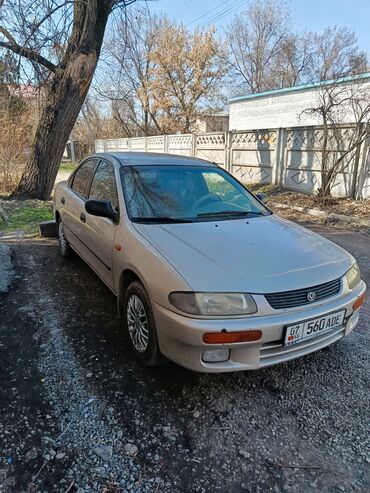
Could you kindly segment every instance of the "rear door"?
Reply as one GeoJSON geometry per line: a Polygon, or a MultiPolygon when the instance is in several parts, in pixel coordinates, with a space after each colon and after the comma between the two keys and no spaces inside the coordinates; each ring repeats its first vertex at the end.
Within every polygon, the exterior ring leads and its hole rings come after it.
{"type": "Polygon", "coordinates": [[[68,240],[71,244],[82,257],[88,260],[89,252],[83,241],[85,221],[86,220],[85,201],[88,196],[91,184],[98,161],[97,159],[90,158],[80,164],[68,183],[68,193],[62,194],[60,198],[61,202],[60,209],[66,235],[68,240]]]}
{"type": "MultiPolygon", "coordinates": [[[[110,288],[113,288],[113,280],[112,263],[114,242],[117,226],[111,219],[90,215],[85,210],[86,218],[83,240],[93,254],[91,261],[94,269],[110,288]]],[[[102,200],[106,200],[110,201],[114,209],[119,213],[119,201],[117,191],[117,185],[114,167],[112,163],[104,160],[100,160],[91,183],[88,199],[102,200]]]]}

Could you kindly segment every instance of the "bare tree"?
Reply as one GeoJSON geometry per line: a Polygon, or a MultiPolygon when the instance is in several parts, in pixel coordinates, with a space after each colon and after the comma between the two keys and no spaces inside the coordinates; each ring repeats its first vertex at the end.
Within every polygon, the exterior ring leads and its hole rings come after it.
{"type": "Polygon", "coordinates": [[[364,72],[368,69],[368,63],[366,54],[358,48],[356,33],[345,27],[335,27],[327,27],[322,34],[312,34],[313,55],[311,63],[309,77],[310,81],[319,81],[335,79],[364,72]]]}
{"type": "Polygon", "coordinates": [[[95,139],[105,139],[122,137],[122,129],[119,123],[115,119],[108,115],[104,114],[99,101],[91,95],[89,94],[85,101],[75,125],[73,132],[76,144],[78,160],[95,151],[95,139]]]}
{"type": "Polygon", "coordinates": [[[235,80],[237,89],[253,93],[261,92],[265,90],[275,88],[277,84],[275,74],[277,66],[281,58],[281,54],[284,44],[288,43],[290,35],[289,20],[289,14],[286,6],[275,0],[253,0],[243,13],[236,16],[227,29],[227,37],[229,49],[229,55],[228,60],[231,72],[231,77],[235,80]]]}
{"type": "Polygon", "coordinates": [[[298,36],[295,34],[287,34],[281,43],[281,46],[276,58],[274,65],[271,69],[271,82],[274,88],[279,88],[296,86],[311,77],[311,68],[313,63],[314,53],[312,42],[312,33],[308,32],[304,32],[298,36]]]}
{"type": "Polygon", "coordinates": [[[225,72],[223,48],[217,40],[214,28],[204,32],[197,30],[191,33],[182,25],[175,26],[165,19],[156,31],[156,43],[152,56],[154,68],[151,83],[151,93],[154,101],[153,109],[161,112],[157,119],[164,133],[174,132],[174,131],[186,133],[191,132],[195,122],[203,114],[220,110],[222,92],[220,88],[225,72]]]}
{"type": "Polygon", "coordinates": [[[33,69],[38,80],[46,84],[46,95],[41,117],[35,135],[30,156],[20,181],[13,195],[13,197],[46,199],[50,196],[64,149],[88,91],[99,57],[108,18],[114,7],[126,6],[135,0],[59,0],[24,0],[20,2],[12,2],[7,5],[0,30],[0,47],[11,51],[30,63],[23,68],[26,73],[33,69]]]}
{"type": "Polygon", "coordinates": [[[318,121],[322,124],[322,143],[319,157],[321,165],[321,185],[317,192],[319,200],[325,202],[330,196],[338,174],[344,173],[352,167],[352,179],[350,193],[352,197],[356,199],[360,151],[362,145],[369,136],[370,125],[370,86],[368,82],[363,83],[361,76],[348,78],[338,78],[329,84],[323,83],[318,85],[317,94],[317,104],[304,112],[318,117],[318,121]],[[350,125],[345,125],[344,122],[350,122],[350,125]]]}
{"type": "Polygon", "coordinates": [[[292,31],[289,11],[286,5],[274,0],[251,0],[245,12],[236,16],[227,29],[227,38],[229,50],[228,61],[233,88],[233,92],[243,92],[256,93],[266,90],[297,85],[302,83],[326,80],[364,72],[367,68],[367,55],[358,48],[356,34],[345,27],[328,27],[321,34],[312,32],[296,33],[292,31]]]}
{"type": "Polygon", "coordinates": [[[148,135],[159,133],[190,132],[196,119],[203,113],[219,110],[222,98],[222,89],[221,82],[225,73],[224,55],[222,46],[216,38],[215,30],[189,32],[184,26],[175,24],[164,16],[149,17],[138,12],[129,17],[127,22],[121,22],[117,34],[107,45],[110,56],[108,63],[110,77],[113,81],[114,89],[103,91],[111,97],[113,117],[120,123],[125,134],[129,136],[133,134],[148,135]]]}
{"type": "Polygon", "coordinates": [[[161,130],[156,119],[156,115],[151,106],[150,85],[153,68],[152,53],[156,41],[155,36],[156,27],[160,22],[160,17],[156,16],[150,17],[147,12],[138,9],[127,16],[121,16],[117,22],[115,31],[108,41],[106,51],[107,55],[104,59],[106,65],[105,72],[109,72],[109,85],[103,83],[104,91],[103,95],[109,98],[112,104],[112,115],[121,126],[124,134],[128,136],[141,135],[149,135],[161,130]]]}
{"type": "MultiPolygon", "coordinates": [[[[34,128],[37,124],[38,116],[37,100],[34,98],[28,98],[28,100],[14,93],[16,88],[13,84],[13,80],[10,79],[12,84],[0,83],[0,126],[1,130],[0,135],[0,191],[8,193],[14,188],[19,180],[23,170],[27,156],[27,151],[32,141],[32,136],[34,132],[34,128]]],[[[9,73],[4,79],[9,82],[9,73]]]]}

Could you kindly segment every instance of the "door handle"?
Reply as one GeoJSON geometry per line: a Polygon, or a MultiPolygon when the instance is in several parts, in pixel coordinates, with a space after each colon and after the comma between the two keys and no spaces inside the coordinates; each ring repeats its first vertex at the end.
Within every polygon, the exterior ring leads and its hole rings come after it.
{"type": "Polygon", "coordinates": [[[64,204],[65,204],[65,199],[63,196],[61,199],[61,203],[64,204]]]}
{"type": "Polygon", "coordinates": [[[82,212],[81,211],[80,218],[81,222],[85,223],[86,221],[86,215],[82,212]]]}

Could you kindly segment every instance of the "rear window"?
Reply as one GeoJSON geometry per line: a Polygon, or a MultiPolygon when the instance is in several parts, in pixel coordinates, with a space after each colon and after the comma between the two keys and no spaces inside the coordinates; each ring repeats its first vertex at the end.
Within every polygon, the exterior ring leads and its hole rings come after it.
{"type": "Polygon", "coordinates": [[[79,167],[74,176],[72,184],[72,189],[77,193],[84,198],[87,198],[88,188],[90,184],[92,176],[94,171],[95,165],[95,160],[88,160],[83,164],[79,167]]]}

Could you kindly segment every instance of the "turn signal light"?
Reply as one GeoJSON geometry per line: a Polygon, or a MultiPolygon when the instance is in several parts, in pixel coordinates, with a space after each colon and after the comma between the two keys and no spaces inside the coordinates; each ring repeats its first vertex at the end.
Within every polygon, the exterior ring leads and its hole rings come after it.
{"type": "Polygon", "coordinates": [[[262,335],[262,331],[258,330],[251,330],[249,331],[227,332],[221,332],[207,333],[203,335],[202,339],[204,343],[209,344],[226,344],[248,342],[257,341],[261,339],[262,335]]]}
{"type": "Polygon", "coordinates": [[[357,298],[357,299],[354,303],[352,308],[353,308],[354,311],[358,310],[363,304],[365,301],[366,295],[365,291],[361,296],[357,298]]]}

